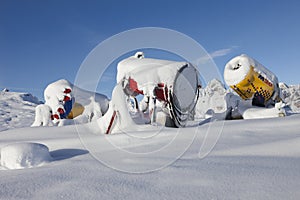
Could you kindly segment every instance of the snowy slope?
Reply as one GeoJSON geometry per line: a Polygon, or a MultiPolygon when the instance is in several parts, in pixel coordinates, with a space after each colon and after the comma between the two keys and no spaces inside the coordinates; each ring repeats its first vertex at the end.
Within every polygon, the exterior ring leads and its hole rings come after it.
{"type": "Polygon", "coordinates": [[[32,123],[34,121],[35,111],[35,107],[39,104],[40,104],[39,100],[35,97],[28,93],[6,92],[2,91],[1,93],[0,91],[0,131],[6,130],[8,129],[24,127],[29,127],[32,123]]]}
{"type": "MultiPolygon", "coordinates": [[[[180,134],[175,137],[178,129],[145,126],[145,130],[110,135],[94,134],[87,126],[43,127],[18,129],[5,131],[0,133],[0,148],[12,143],[21,142],[34,142],[46,145],[49,149],[52,161],[39,167],[19,170],[0,170],[0,199],[39,199],[47,197],[47,199],[203,199],[300,199],[300,173],[300,133],[298,128],[300,120],[300,115],[294,115],[283,118],[256,120],[235,120],[231,121],[203,122],[198,126],[181,129],[180,134]],[[199,157],[200,148],[202,144],[207,144],[217,138],[219,130],[222,130],[219,140],[209,155],[201,159],[199,157]],[[128,171],[135,172],[145,169],[155,169],[162,164],[166,164],[173,160],[177,161],[151,173],[141,174],[124,173],[113,169],[122,167],[128,171]],[[176,151],[183,145],[187,145],[183,156],[176,160],[176,151]],[[139,152],[135,158],[124,156],[126,151],[139,152]],[[147,156],[152,151],[157,150],[157,156],[147,156]],[[171,141],[175,141],[175,145],[166,145],[171,141]],[[207,131],[209,131],[205,141],[204,140],[207,131]],[[109,162],[109,167],[103,164],[109,162]],[[94,158],[101,159],[102,163],[94,158]],[[193,144],[189,146],[191,140],[193,144]],[[124,150],[120,152],[120,148],[124,150]]],[[[205,154],[205,146],[201,150],[201,155],[205,154]]]]}

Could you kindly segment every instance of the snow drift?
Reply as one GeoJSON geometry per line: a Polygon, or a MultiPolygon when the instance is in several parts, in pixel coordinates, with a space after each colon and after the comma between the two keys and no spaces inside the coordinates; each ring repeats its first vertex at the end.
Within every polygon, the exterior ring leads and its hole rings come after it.
{"type": "Polygon", "coordinates": [[[18,169],[29,168],[43,165],[45,163],[50,162],[52,158],[50,156],[48,147],[42,144],[36,143],[16,143],[12,144],[9,144],[5,146],[0,149],[0,153],[1,165],[6,168],[9,169],[18,169]]]}

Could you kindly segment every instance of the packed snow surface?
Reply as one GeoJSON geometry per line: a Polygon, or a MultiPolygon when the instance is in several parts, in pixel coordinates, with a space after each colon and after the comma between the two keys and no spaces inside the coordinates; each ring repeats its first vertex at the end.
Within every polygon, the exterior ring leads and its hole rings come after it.
{"type": "MultiPolygon", "coordinates": [[[[46,197],[50,199],[189,199],[291,199],[300,199],[300,134],[299,129],[300,115],[292,111],[290,115],[280,118],[271,118],[223,121],[215,121],[214,115],[202,121],[189,124],[186,128],[178,129],[147,125],[134,125],[132,121],[126,123],[126,118],[117,118],[116,124],[120,123],[113,134],[106,135],[101,125],[101,118],[86,124],[57,127],[41,127],[14,129],[0,132],[1,165],[0,178],[0,199],[40,199],[46,197]]],[[[1,113],[10,106],[9,114],[15,114],[19,117],[26,117],[19,120],[20,126],[25,127],[30,125],[34,119],[34,115],[27,118],[27,112],[33,112],[38,102],[24,100],[21,94],[12,92],[9,96],[1,96],[1,113]],[[30,105],[30,109],[24,111],[24,103],[30,105]],[[20,110],[25,112],[18,115],[20,110]],[[31,122],[27,123],[28,118],[31,122]]],[[[215,101],[208,98],[204,101],[214,109],[226,110],[226,107],[234,105],[239,100],[222,101],[227,95],[221,83],[214,81],[201,94],[215,97],[215,101]]],[[[126,102],[120,91],[121,88],[116,87],[112,98],[120,100],[111,101],[111,108],[117,109],[121,113],[127,113],[126,102]]],[[[288,103],[297,105],[297,86],[292,89],[288,87],[284,89],[288,103]]],[[[3,131],[8,126],[2,120],[0,127],[3,131]]]]}
{"type": "Polygon", "coordinates": [[[49,149],[52,161],[42,166],[29,169],[17,170],[0,170],[0,199],[40,199],[44,197],[48,199],[157,199],[271,199],[299,199],[300,175],[300,133],[298,128],[300,120],[300,115],[296,114],[282,118],[223,121],[214,122],[207,120],[183,129],[166,128],[145,125],[145,130],[123,132],[111,135],[104,135],[99,129],[97,133],[93,128],[99,125],[94,123],[77,126],[25,128],[5,131],[0,133],[0,149],[14,142],[34,142],[46,145],[49,149]],[[133,172],[143,171],[143,169],[150,169],[154,172],[137,174],[133,172]],[[119,170],[126,169],[127,174],[119,170]]]}

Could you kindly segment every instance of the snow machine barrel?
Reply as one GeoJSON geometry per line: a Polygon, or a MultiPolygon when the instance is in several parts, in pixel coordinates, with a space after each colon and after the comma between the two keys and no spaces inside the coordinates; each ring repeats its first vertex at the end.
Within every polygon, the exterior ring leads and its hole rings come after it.
{"type": "Polygon", "coordinates": [[[162,109],[166,115],[170,117],[176,127],[184,127],[186,124],[189,118],[194,111],[198,96],[198,88],[200,84],[198,77],[198,73],[195,67],[191,64],[187,62],[180,62],[165,60],[145,58],[142,52],[138,52],[133,56],[121,61],[118,65],[117,83],[122,83],[125,93],[129,96],[135,96],[139,94],[142,94],[148,97],[154,106],[151,106],[155,109],[157,99],[162,105],[162,109]]]}
{"type": "Polygon", "coordinates": [[[224,74],[224,80],[242,99],[247,100],[252,100],[252,104],[258,106],[267,106],[276,103],[279,99],[279,91],[278,80],[275,74],[270,71],[261,64],[248,56],[243,54],[234,58],[227,63],[225,67],[224,74]]]}

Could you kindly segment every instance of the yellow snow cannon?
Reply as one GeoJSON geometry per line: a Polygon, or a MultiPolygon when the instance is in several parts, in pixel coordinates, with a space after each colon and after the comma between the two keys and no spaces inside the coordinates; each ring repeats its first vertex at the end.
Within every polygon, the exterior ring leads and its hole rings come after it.
{"type": "Polygon", "coordinates": [[[271,104],[275,104],[276,102],[280,101],[280,92],[278,83],[278,79],[274,73],[273,73],[261,64],[252,58],[244,54],[239,56],[235,57],[226,64],[224,72],[224,79],[227,85],[229,85],[242,99],[247,100],[252,100],[252,105],[266,107],[271,104]]]}
{"type": "Polygon", "coordinates": [[[84,107],[79,103],[75,102],[73,106],[71,111],[70,112],[67,117],[68,119],[72,119],[82,114],[84,110],[84,107]]]}

